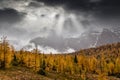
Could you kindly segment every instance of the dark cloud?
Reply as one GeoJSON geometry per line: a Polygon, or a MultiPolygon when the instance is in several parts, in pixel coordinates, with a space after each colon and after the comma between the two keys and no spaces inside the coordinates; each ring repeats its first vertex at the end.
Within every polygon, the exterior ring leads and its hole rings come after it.
{"type": "Polygon", "coordinates": [[[110,16],[115,15],[117,14],[117,16],[120,12],[119,8],[120,10],[120,0],[101,0],[99,8],[98,8],[103,14],[108,15],[112,15],[110,16]]]}
{"type": "MultiPolygon", "coordinates": [[[[119,21],[120,22],[120,6],[113,6],[111,5],[111,6],[107,6],[107,5],[102,6],[99,9],[98,12],[95,13],[94,16],[96,19],[97,22],[101,24],[101,27],[103,25],[105,26],[105,25],[110,25],[111,23],[112,25],[120,25],[119,21]],[[104,24],[106,24],[104,25],[104,24]]],[[[116,26],[112,26],[112,27],[116,27],[116,26]]]]}
{"type": "Polygon", "coordinates": [[[66,0],[35,0],[39,2],[43,2],[47,5],[55,6],[58,5],[65,4],[66,2],[66,0]]]}
{"type": "Polygon", "coordinates": [[[102,11],[105,7],[107,12],[110,8],[111,10],[111,11],[115,9],[116,7],[120,9],[120,4],[119,6],[120,2],[119,0],[73,0],[75,1],[71,0],[36,0],[36,1],[45,3],[46,5],[53,6],[63,6],[65,9],[70,10],[77,10],[78,11],[83,10],[87,11],[86,10],[88,11],[91,10],[89,11],[93,10],[97,10],[102,11]]]}
{"type": "Polygon", "coordinates": [[[3,2],[5,0],[0,0],[0,2],[3,2]]]}
{"type": "Polygon", "coordinates": [[[14,23],[18,22],[22,20],[24,15],[25,15],[25,13],[19,12],[17,10],[9,8],[4,8],[6,9],[0,9],[0,23],[5,23],[3,22],[8,23],[14,23]]]}
{"type": "Polygon", "coordinates": [[[34,2],[30,2],[29,5],[30,6],[37,7],[41,6],[40,5],[34,2]]]}
{"type": "Polygon", "coordinates": [[[40,7],[44,4],[40,3],[42,4],[35,2],[30,2],[28,6],[29,7],[37,7],[35,8],[40,7]]]}
{"type": "Polygon", "coordinates": [[[78,9],[76,10],[81,9],[86,9],[90,8],[90,0],[74,0],[76,1],[70,0],[35,0],[39,2],[43,2],[47,5],[52,6],[58,6],[62,5],[63,6],[67,9],[76,9],[74,10],[78,9]]]}
{"type": "Polygon", "coordinates": [[[102,0],[90,0],[90,2],[100,2],[102,0]]]}
{"type": "Polygon", "coordinates": [[[120,8],[120,0],[101,0],[101,5],[108,6],[119,6],[120,8]]]}

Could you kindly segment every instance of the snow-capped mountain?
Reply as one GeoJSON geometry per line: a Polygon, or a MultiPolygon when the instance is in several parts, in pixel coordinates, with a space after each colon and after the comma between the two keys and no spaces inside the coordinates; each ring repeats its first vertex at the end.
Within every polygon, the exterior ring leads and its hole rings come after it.
{"type": "Polygon", "coordinates": [[[107,29],[104,29],[100,36],[99,37],[97,44],[97,46],[105,44],[108,44],[118,42],[120,41],[119,35],[114,32],[111,31],[107,29]]]}
{"type": "Polygon", "coordinates": [[[46,38],[38,37],[34,39],[31,40],[31,43],[34,43],[43,47],[50,47],[58,51],[61,51],[62,52],[70,48],[76,50],[87,48],[100,46],[101,45],[108,44],[112,43],[119,42],[120,40],[118,33],[118,32],[112,29],[112,30],[104,28],[102,31],[102,32],[95,31],[91,31],[80,34],[82,35],[76,38],[66,38],[60,37],[53,35],[55,36],[51,36],[46,38]]]}

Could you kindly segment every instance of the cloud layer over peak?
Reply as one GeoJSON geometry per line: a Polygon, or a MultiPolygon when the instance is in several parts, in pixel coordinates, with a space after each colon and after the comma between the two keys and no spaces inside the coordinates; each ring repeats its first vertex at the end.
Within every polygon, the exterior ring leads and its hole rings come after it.
{"type": "Polygon", "coordinates": [[[120,18],[119,12],[120,6],[118,5],[120,2],[119,0],[74,0],[76,1],[70,0],[0,0],[0,36],[4,36],[2,35],[8,36],[8,38],[12,44],[16,46],[17,49],[19,49],[26,46],[31,44],[31,42],[35,43],[40,43],[39,45],[40,49],[45,50],[50,52],[50,50],[55,52],[56,51],[71,51],[78,50],[79,48],[79,41],[87,41],[82,43],[83,46],[81,48],[85,47],[88,44],[95,41],[97,39],[93,36],[94,40],[91,39],[88,34],[94,34],[90,32],[96,32],[101,33],[104,28],[111,29],[114,27],[118,30],[120,18]],[[86,40],[80,39],[86,35],[88,36],[84,39],[86,40]],[[64,49],[60,47],[63,45],[64,49]],[[75,43],[73,45],[72,41],[73,42],[75,43]]]}

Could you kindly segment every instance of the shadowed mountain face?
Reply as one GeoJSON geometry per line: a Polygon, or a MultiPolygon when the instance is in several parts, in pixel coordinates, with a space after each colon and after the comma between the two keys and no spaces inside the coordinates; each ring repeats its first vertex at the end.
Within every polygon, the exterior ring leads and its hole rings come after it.
{"type": "Polygon", "coordinates": [[[34,43],[37,45],[39,45],[45,47],[49,47],[53,48],[58,51],[63,51],[63,52],[68,49],[71,48],[75,50],[77,50],[87,48],[99,46],[105,44],[113,43],[118,42],[120,41],[120,39],[118,35],[114,32],[111,32],[113,31],[107,29],[103,29],[103,31],[101,32],[93,31],[86,33],[80,34],[82,35],[76,38],[65,38],[61,36],[62,37],[59,37],[54,34],[53,34],[46,38],[38,37],[34,39],[33,39],[29,42],[34,43]]]}

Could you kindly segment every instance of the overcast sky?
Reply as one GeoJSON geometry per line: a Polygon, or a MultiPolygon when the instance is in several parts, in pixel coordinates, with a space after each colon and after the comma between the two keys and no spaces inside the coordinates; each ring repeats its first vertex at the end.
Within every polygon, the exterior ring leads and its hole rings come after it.
{"type": "MultiPolygon", "coordinates": [[[[42,38],[47,39],[47,42],[46,42],[39,46],[40,48],[41,49],[46,51],[47,52],[51,52],[49,51],[55,52],[59,51],[59,47],[58,47],[55,49],[52,47],[47,45],[43,47],[44,44],[46,43],[50,44],[52,42],[48,42],[51,40],[51,41],[55,40],[53,44],[54,44],[54,47],[58,46],[64,40],[64,38],[75,38],[79,37],[82,33],[91,31],[92,29],[99,31],[99,32],[105,27],[109,28],[119,26],[120,16],[120,1],[118,0],[0,0],[0,36],[7,36],[11,43],[18,49],[24,47],[29,44],[30,46],[31,39],[32,40],[39,37],[42,38]]],[[[69,48],[69,45],[66,49],[68,50],[66,51],[74,51],[74,49],[69,48]]]]}

